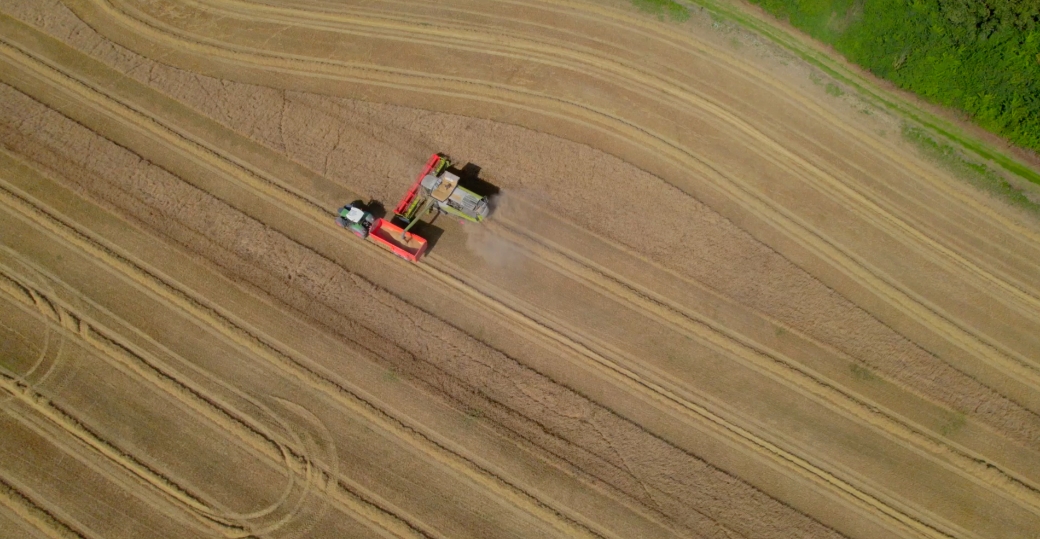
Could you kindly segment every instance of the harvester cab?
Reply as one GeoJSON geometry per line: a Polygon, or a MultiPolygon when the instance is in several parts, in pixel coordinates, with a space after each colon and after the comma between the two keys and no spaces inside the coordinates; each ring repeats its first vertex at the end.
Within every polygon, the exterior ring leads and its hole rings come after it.
{"type": "Polygon", "coordinates": [[[488,207],[486,199],[458,185],[460,177],[453,172],[446,170],[437,175],[429,174],[424,177],[420,185],[420,193],[436,201],[437,208],[441,211],[474,222],[481,222],[488,214],[488,207]]]}

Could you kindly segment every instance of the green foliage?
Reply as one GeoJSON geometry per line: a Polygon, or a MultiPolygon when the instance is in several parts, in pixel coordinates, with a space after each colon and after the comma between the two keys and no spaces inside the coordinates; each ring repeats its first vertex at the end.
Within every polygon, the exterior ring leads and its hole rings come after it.
{"type": "Polygon", "coordinates": [[[841,87],[834,83],[827,83],[826,88],[825,86],[826,93],[833,96],[838,97],[843,96],[844,92],[841,87]]]}
{"type": "Polygon", "coordinates": [[[989,35],[1001,29],[1012,28],[1022,31],[1029,32],[1036,29],[1040,20],[1040,0],[938,0],[939,11],[951,24],[968,29],[979,35],[989,35]]]}
{"type": "Polygon", "coordinates": [[[832,45],[850,60],[933,102],[965,111],[980,125],[1024,147],[1040,151],[1040,0],[751,0],[813,36],[832,45]]]}
{"type": "Polygon", "coordinates": [[[781,18],[787,19],[796,27],[823,41],[831,41],[845,28],[855,13],[853,0],[752,0],[752,2],[760,5],[768,11],[781,18]]]}
{"type": "Polygon", "coordinates": [[[1019,190],[1014,187],[1003,177],[984,165],[965,160],[953,147],[947,144],[937,142],[926,132],[916,127],[904,126],[902,134],[905,140],[911,143],[924,153],[946,167],[959,176],[980,188],[990,192],[1017,206],[1036,213],[1040,213],[1040,206],[1030,200],[1019,190]]]}
{"type": "Polygon", "coordinates": [[[677,22],[682,22],[689,19],[690,14],[687,8],[673,0],[632,0],[633,5],[642,11],[662,16],[666,16],[670,19],[677,22]]]}

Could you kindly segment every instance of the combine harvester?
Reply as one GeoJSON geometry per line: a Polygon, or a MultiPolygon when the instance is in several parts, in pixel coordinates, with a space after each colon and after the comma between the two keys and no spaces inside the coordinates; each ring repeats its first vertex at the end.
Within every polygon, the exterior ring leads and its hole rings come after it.
{"type": "Polygon", "coordinates": [[[381,218],[375,217],[358,202],[344,206],[340,210],[336,220],[337,224],[352,231],[356,236],[370,241],[409,261],[416,262],[426,250],[427,240],[408,232],[422,217],[435,211],[450,214],[472,222],[480,222],[488,215],[489,209],[486,198],[459,186],[460,175],[448,170],[452,162],[443,154],[433,154],[414,183],[395,208],[394,217],[400,224],[381,218]]]}

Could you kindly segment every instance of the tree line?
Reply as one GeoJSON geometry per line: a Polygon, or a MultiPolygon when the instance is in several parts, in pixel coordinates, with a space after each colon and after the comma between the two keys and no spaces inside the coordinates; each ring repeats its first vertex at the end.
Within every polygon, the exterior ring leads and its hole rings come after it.
{"type": "Polygon", "coordinates": [[[1003,136],[1018,145],[1040,151],[1040,0],[750,0],[816,38],[830,44],[849,60],[933,102],[964,111],[983,127],[1003,136]]]}

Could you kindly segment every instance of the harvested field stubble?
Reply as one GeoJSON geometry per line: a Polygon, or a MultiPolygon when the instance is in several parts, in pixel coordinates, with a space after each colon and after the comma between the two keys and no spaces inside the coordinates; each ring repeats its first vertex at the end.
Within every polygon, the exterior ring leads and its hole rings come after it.
{"type": "Polygon", "coordinates": [[[355,6],[297,2],[79,0],[35,2],[1,0],[0,107],[2,255],[3,426],[0,529],[36,529],[56,536],[134,536],[149,528],[170,536],[374,536],[1032,537],[1040,526],[1037,266],[1040,229],[875,132],[841,101],[824,101],[768,55],[733,52],[696,17],[682,26],[654,22],[630,11],[585,2],[373,2],[355,6]],[[392,205],[431,150],[473,163],[503,192],[492,219],[476,227],[439,219],[443,233],[424,262],[410,267],[330,226],[332,208],[360,196],[392,205]],[[95,487],[126,503],[90,506],[86,493],[95,487]],[[449,100],[436,92],[449,81],[457,91],[449,100]]]}

